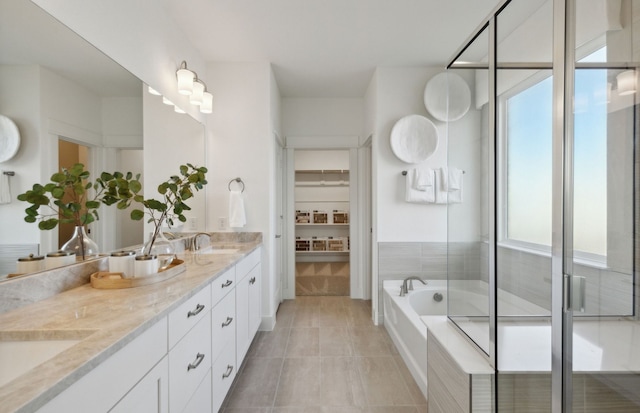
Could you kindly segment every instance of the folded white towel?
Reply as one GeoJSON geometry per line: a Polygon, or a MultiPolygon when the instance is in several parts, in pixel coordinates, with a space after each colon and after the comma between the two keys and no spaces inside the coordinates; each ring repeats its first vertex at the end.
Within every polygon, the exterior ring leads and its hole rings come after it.
{"type": "Polygon", "coordinates": [[[446,204],[448,201],[448,193],[447,189],[448,175],[447,168],[443,167],[436,171],[434,175],[435,177],[434,187],[435,189],[435,203],[440,204],[446,204]]]}
{"type": "Polygon", "coordinates": [[[427,191],[429,187],[432,187],[434,183],[434,170],[427,168],[414,168],[412,172],[413,172],[413,189],[421,191],[427,191]]]}
{"type": "Polygon", "coordinates": [[[229,200],[229,227],[234,228],[243,228],[246,224],[246,219],[244,203],[242,196],[242,192],[237,190],[231,190],[229,200]]]}
{"type": "Polygon", "coordinates": [[[463,171],[459,169],[455,168],[449,168],[448,175],[447,189],[449,193],[450,192],[460,190],[462,186],[463,175],[463,171]]]}
{"type": "Polygon", "coordinates": [[[9,175],[5,174],[3,171],[0,175],[0,204],[7,204],[11,203],[11,199],[10,184],[9,175]]]}
{"type": "Polygon", "coordinates": [[[405,201],[412,203],[431,203],[435,202],[434,185],[425,188],[425,190],[417,190],[413,188],[415,187],[414,180],[415,178],[413,173],[407,173],[405,181],[405,201]]]}

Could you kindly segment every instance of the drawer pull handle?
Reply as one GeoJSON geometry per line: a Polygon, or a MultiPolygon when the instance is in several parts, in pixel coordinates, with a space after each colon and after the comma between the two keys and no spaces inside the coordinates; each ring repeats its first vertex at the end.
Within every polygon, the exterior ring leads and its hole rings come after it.
{"type": "Polygon", "coordinates": [[[253,285],[256,281],[256,278],[254,277],[252,277],[249,282],[253,285]]]}
{"type": "Polygon", "coordinates": [[[222,327],[225,327],[230,325],[233,320],[233,318],[229,317],[228,316],[226,321],[222,323],[222,327]]]}
{"type": "Polygon", "coordinates": [[[233,282],[231,280],[227,280],[223,285],[222,283],[222,288],[224,288],[230,286],[233,282]]]}
{"type": "Polygon", "coordinates": [[[188,312],[187,318],[190,318],[191,316],[195,316],[201,312],[205,307],[206,306],[202,304],[198,304],[195,309],[188,312]]]}
{"type": "Polygon", "coordinates": [[[194,362],[189,364],[187,370],[189,371],[193,369],[195,369],[200,365],[203,360],[205,356],[204,354],[200,353],[198,353],[194,362]]]}
{"type": "Polygon", "coordinates": [[[233,366],[229,365],[227,366],[227,370],[222,376],[223,379],[227,378],[232,374],[233,370],[233,366]]]}

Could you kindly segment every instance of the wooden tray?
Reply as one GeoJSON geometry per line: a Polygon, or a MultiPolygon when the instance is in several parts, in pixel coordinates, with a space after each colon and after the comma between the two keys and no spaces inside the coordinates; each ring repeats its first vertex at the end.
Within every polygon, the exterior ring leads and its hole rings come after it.
{"type": "Polygon", "coordinates": [[[183,261],[176,258],[172,262],[166,269],[155,274],[139,278],[123,278],[122,272],[98,272],[91,274],[90,278],[92,287],[98,289],[116,289],[131,288],[148,285],[164,281],[170,279],[186,270],[186,266],[183,261]]]}

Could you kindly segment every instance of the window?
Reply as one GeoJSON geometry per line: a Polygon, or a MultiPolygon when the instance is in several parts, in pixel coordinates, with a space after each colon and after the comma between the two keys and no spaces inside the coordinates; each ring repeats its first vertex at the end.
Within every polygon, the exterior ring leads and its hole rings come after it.
{"type": "MultiPolygon", "coordinates": [[[[503,162],[504,168],[501,172],[502,197],[504,204],[502,222],[503,230],[501,234],[503,242],[524,245],[537,249],[549,250],[551,243],[552,175],[552,78],[548,76],[543,79],[538,78],[508,92],[500,100],[505,121],[502,127],[503,162]]],[[[578,69],[575,76],[574,125],[574,250],[602,257],[606,256],[607,206],[607,112],[606,96],[607,84],[607,71],[598,69],[578,69]]],[[[582,60],[597,59],[606,50],[602,49],[582,60]]]]}

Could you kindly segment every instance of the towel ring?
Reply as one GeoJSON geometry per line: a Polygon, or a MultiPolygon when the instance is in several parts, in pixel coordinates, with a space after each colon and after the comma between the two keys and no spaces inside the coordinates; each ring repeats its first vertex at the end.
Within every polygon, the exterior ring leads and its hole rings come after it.
{"type": "Polygon", "coordinates": [[[236,178],[231,180],[228,184],[228,190],[231,191],[231,185],[234,181],[238,183],[242,186],[241,192],[244,192],[245,186],[245,185],[241,178],[239,177],[236,178]]]}

